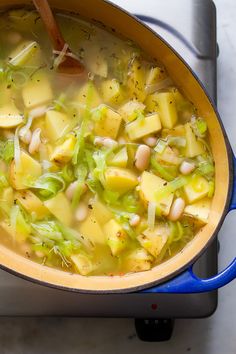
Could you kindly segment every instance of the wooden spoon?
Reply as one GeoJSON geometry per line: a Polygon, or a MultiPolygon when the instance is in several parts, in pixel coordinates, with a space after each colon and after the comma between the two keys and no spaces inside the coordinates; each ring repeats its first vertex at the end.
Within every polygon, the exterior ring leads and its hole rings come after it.
{"type": "Polygon", "coordinates": [[[53,48],[56,52],[60,52],[65,51],[65,54],[62,60],[57,67],[57,69],[61,74],[74,75],[80,75],[84,73],[85,69],[83,65],[77,57],[73,54],[68,45],[65,41],[62,35],[58,25],[54,16],[47,0],[33,0],[34,5],[39,13],[48,33],[48,34],[53,46],[53,48]]]}

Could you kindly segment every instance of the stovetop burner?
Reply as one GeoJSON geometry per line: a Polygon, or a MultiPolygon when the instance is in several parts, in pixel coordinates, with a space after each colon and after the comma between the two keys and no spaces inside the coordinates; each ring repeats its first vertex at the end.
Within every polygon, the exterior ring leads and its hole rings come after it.
{"type": "MultiPolygon", "coordinates": [[[[139,293],[123,295],[89,295],[65,292],[37,285],[18,278],[0,270],[0,316],[15,316],[19,315],[30,316],[51,316],[55,315],[78,316],[126,317],[143,318],[185,318],[204,317],[211,314],[217,306],[217,292],[201,294],[176,295],[168,294],[147,294],[139,293]]],[[[128,1],[124,0],[113,0],[113,2],[124,7],[144,21],[168,41],[184,58],[196,73],[204,84],[212,98],[216,101],[216,59],[217,55],[216,34],[216,16],[214,4],[209,0],[164,0],[145,0],[128,1]]],[[[217,273],[217,242],[214,242],[204,255],[195,264],[195,273],[201,277],[208,277],[217,273]]]]}

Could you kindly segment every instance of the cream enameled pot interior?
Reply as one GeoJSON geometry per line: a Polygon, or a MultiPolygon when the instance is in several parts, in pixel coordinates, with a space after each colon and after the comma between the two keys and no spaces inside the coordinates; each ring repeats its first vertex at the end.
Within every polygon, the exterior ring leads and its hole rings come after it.
{"type": "MultiPolygon", "coordinates": [[[[82,1],[70,0],[64,1],[56,0],[49,3],[56,8],[73,11],[90,20],[95,20],[103,23],[125,36],[133,40],[145,51],[155,58],[164,63],[170,75],[178,86],[195,105],[206,119],[209,127],[211,144],[216,165],[216,190],[210,215],[209,222],[181,252],[164,263],[146,272],[130,274],[124,276],[104,277],[100,276],[86,277],[76,274],[72,275],[68,273],[43,266],[26,259],[1,245],[0,246],[0,264],[4,267],[25,277],[51,285],[75,290],[102,292],[129,291],[147,287],[154,283],[159,283],[171,277],[195,260],[200,253],[204,250],[212,239],[227,206],[230,186],[230,177],[229,154],[221,127],[214,110],[204,91],[190,71],[174,52],[159,38],[155,34],[126,13],[114,6],[101,0],[94,0],[82,1]]],[[[0,8],[19,6],[30,3],[30,1],[8,0],[0,0],[0,8]]]]}

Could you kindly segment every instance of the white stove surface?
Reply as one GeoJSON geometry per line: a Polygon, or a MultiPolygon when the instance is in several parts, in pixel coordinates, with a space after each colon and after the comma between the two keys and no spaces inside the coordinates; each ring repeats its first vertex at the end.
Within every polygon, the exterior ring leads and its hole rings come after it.
{"type": "MultiPolygon", "coordinates": [[[[219,304],[217,312],[210,319],[192,320],[181,320],[177,321],[173,338],[170,342],[162,343],[142,343],[136,338],[132,320],[90,319],[24,319],[20,318],[0,319],[0,354],[6,354],[57,354],[73,354],[77,353],[90,354],[101,354],[134,352],[138,354],[150,353],[171,354],[182,354],[186,353],[197,354],[236,354],[236,346],[235,332],[236,324],[236,316],[235,303],[236,281],[219,291],[219,304]]],[[[236,122],[235,117],[236,85],[236,73],[235,68],[236,46],[235,36],[236,26],[235,18],[236,14],[236,0],[215,0],[218,11],[218,40],[220,47],[220,56],[218,60],[218,107],[235,153],[236,153],[236,122]]],[[[229,263],[235,256],[235,213],[233,212],[227,218],[221,230],[219,237],[221,244],[221,250],[219,256],[219,268],[221,269],[229,263]]],[[[133,12],[142,13],[144,9],[152,14],[152,9],[155,4],[155,0],[114,0],[114,2],[133,12]]],[[[3,281],[12,285],[12,276],[5,274],[4,278],[0,277],[0,287],[3,281]]],[[[187,0],[179,0],[180,6],[179,13],[170,11],[170,16],[181,16],[183,9],[181,4],[187,0]]]]}

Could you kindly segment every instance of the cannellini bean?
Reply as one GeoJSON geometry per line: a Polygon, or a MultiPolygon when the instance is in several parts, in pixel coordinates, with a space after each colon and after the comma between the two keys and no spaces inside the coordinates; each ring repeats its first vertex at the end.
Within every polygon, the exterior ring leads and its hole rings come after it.
{"type": "Polygon", "coordinates": [[[134,227],[138,225],[140,222],[140,216],[136,214],[132,216],[129,221],[130,225],[134,227]]]}
{"type": "MultiPolygon", "coordinates": [[[[70,200],[72,200],[74,194],[78,185],[78,181],[75,181],[71,183],[68,187],[65,193],[66,197],[70,200]]],[[[86,192],[88,188],[86,184],[83,184],[82,189],[82,194],[86,192]]]]}
{"type": "Polygon", "coordinates": [[[184,210],[185,206],[185,202],[183,198],[178,198],[173,201],[175,202],[173,202],[168,216],[169,220],[174,221],[178,220],[181,216],[184,210]]]}
{"type": "Polygon", "coordinates": [[[195,164],[187,161],[183,161],[180,166],[180,171],[183,175],[187,175],[191,173],[195,168],[195,164]]]}
{"type": "Polygon", "coordinates": [[[39,151],[40,146],[41,142],[41,138],[40,137],[41,133],[41,129],[39,128],[38,128],[33,131],[31,140],[29,145],[29,149],[28,149],[30,154],[33,154],[39,151]]]}
{"type": "Polygon", "coordinates": [[[96,146],[103,146],[104,138],[102,137],[98,137],[100,136],[96,137],[95,136],[94,143],[96,146]]]}
{"type": "Polygon", "coordinates": [[[76,220],[81,222],[82,221],[83,221],[87,218],[88,214],[88,207],[85,203],[81,202],[80,202],[76,210],[75,215],[76,220]]]}
{"type": "Polygon", "coordinates": [[[147,168],[149,164],[151,151],[149,147],[146,145],[139,145],[139,146],[136,152],[135,157],[135,166],[138,170],[143,171],[147,168]]]}
{"type": "Polygon", "coordinates": [[[150,136],[143,139],[143,140],[145,144],[151,147],[152,147],[156,146],[157,142],[157,138],[152,136],[150,136]]]}
{"type": "Polygon", "coordinates": [[[21,131],[19,134],[20,140],[24,143],[28,145],[30,144],[32,138],[32,134],[31,130],[27,130],[25,133],[21,134],[21,131]]]}
{"type": "Polygon", "coordinates": [[[118,144],[116,141],[110,138],[105,138],[103,142],[103,144],[105,147],[112,148],[116,147],[118,144]]]}
{"type": "Polygon", "coordinates": [[[95,137],[94,142],[95,145],[100,146],[104,146],[110,148],[116,147],[119,144],[116,141],[110,138],[102,137],[95,137]]]}
{"type": "Polygon", "coordinates": [[[118,139],[118,143],[121,144],[119,145],[126,144],[126,141],[124,137],[119,137],[118,139]]]}

